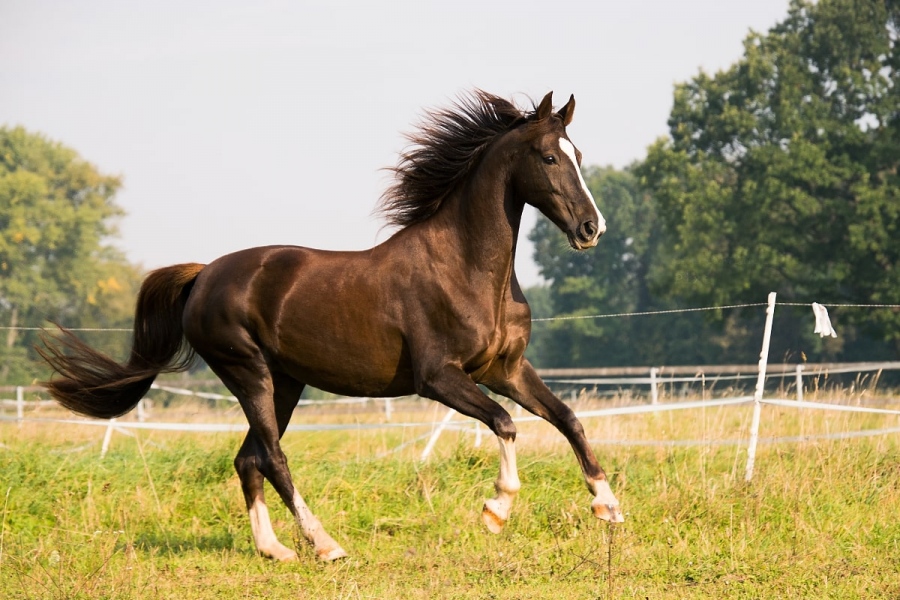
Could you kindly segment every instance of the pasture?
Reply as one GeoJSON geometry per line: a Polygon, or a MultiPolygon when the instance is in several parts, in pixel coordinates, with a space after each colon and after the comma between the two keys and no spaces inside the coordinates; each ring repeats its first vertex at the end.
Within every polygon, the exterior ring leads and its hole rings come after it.
{"type": "MultiPolygon", "coordinates": [[[[553,598],[885,598],[900,596],[900,454],[897,434],[847,439],[822,439],[817,434],[897,427],[897,416],[839,413],[764,406],[761,437],[808,436],[806,440],[761,443],[753,483],[743,482],[746,447],[730,442],[746,439],[752,407],[739,406],[585,420],[585,426],[626,513],[626,523],[614,526],[594,519],[578,466],[564,438],[544,422],[522,424],[518,444],[522,488],[505,531],[497,537],[487,532],[479,519],[484,498],[491,497],[498,467],[497,446],[491,435],[476,449],[470,432],[445,431],[427,464],[417,462],[424,440],[395,450],[428,430],[370,430],[286,433],[283,444],[302,495],[351,557],[329,564],[318,563],[269,485],[266,490],[277,534],[300,547],[299,562],[279,564],[256,555],[233,461],[243,434],[137,431],[134,438],[115,433],[108,455],[100,459],[102,428],[44,423],[0,423],[0,594],[4,598],[553,598]],[[667,440],[668,444],[633,446],[617,442],[667,440]],[[677,445],[678,440],[702,441],[700,445],[677,445]]],[[[199,404],[184,403],[153,413],[153,419],[242,422],[238,408],[214,412],[199,404]]],[[[296,411],[293,423],[377,422],[384,414],[303,408],[296,411]]],[[[435,403],[397,403],[393,420],[439,420],[445,411],[435,403]]],[[[582,398],[577,409],[630,402],[628,397],[602,401],[582,398]]],[[[892,398],[866,398],[896,409],[892,398]]],[[[64,415],[49,408],[34,416],[64,415]]]]}

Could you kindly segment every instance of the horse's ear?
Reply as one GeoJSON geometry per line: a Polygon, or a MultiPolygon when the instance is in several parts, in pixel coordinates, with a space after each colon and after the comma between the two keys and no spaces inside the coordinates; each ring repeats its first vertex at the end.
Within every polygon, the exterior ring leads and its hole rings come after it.
{"type": "Polygon", "coordinates": [[[574,114],[575,102],[574,95],[571,95],[569,100],[566,105],[561,108],[557,113],[563,122],[564,126],[568,126],[572,121],[574,114]]]}
{"type": "Polygon", "coordinates": [[[536,115],[536,120],[542,120],[547,119],[550,115],[552,111],[552,91],[547,93],[539,105],[535,113],[536,115]]]}

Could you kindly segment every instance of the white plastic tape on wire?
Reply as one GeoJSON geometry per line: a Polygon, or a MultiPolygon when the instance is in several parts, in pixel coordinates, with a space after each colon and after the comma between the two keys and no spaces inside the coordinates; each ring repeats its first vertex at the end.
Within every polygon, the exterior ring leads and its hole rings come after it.
{"type": "Polygon", "coordinates": [[[826,307],[817,303],[811,303],[815,318],[815,325],[814,334],[818,334],[822,337],[838,337],[831,323],[828,312],[826,307]]]}

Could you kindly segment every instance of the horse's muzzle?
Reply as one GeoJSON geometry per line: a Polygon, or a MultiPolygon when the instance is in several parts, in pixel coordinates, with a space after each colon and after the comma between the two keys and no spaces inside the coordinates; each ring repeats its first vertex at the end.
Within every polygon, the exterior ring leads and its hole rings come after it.
{"type": "Polygon", "coordinates": [[[587,220],[582,223],[570,237],[570,243],[575,250],[582,250],[596,246],[600,238],[606,229],[605,223],[598,225],[594,220],[587,220]]]}

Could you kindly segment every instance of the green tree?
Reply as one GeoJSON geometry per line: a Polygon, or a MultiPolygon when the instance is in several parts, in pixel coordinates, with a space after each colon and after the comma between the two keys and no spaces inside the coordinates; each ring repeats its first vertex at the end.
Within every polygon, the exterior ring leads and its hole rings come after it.
{"type": "MultiPolygon", "coordinates": [[[[703,305],[761,301],[773,289],[784,300],[861,303],[896,303],[900,297],[900,39],[900,3],[881,0],[793,0],[787,18],[765,35],[753,33],[745,41],[743,58],[727,70],[710,76],[703,73],[676,88],[669,125],[670,137],[654,144],[636,173],[657,204],[663,231],[660,254],[651,271],[654,290],[662,297],[703,305]]],[[[855,312],[845,314],[845,322],[858,316],[884,339],[900,342],[900,314],[891,311],[855,312]]]]}
{"type": "MultiPolygon", "coordinates": [[[[529,298],[538,300],[532,311],[536,317],[577,317],[655,311],[681,307],[679,299],[659,296],[649,288],[649,273],[657,262],[666,260],[660,254],[660,220],[654,199],[642,189],[631,167],[621,171],[610,168],[590,167],[585,170],[585,179],[609,225],[597,248],[585,253],[572,252],[562,234],[546,220],[540,219],[529,237],[535,244],[535,259],[549,285],[539,290],[528,290],[529,298]]],[[[582,367],[599,366],[701,364],[718,362],[740,353],[737,349],[747,342],[733,331],[734,337],[720,332],[720,324],[698,313],[677,313],[635,317],[569,319],[535,322],[529,358],[539,367],[582,367]]]]}
{"type": "MultiPolygon", "coordinates": [[[[570,250],[564,236],[547,219],[540,219],[528,237],[535,243],[534,257],[542,275],[550,284],[542,309],[557,317],[580,317],[599,314],[624,313],[647,310],[651,301],[646,284],[646,274],[655,239],[656,215],[649,198],[638,188],[636,179],[629,170],[621,171],[610,168],[590,167],[585,170],[585,179],[610,227],[598,247],[588,252],[577,253],[570,250]]],[[[646,347],[635,343],[640,325],[618,319],[595,319],[587,318],[534,323],[532,338],[534,346],[531,357],[541,367],[631,364],[641,360],[646,347]]]]}
{"type": "MultiPolygon", "coordinates": [[[[126,262],[121,253],[104,243],[115,231],[111,222],[123,212],[113,201],[120,184],[119,178],[103,175],[69,148],[17,127],[0,129],[0,323],[6,327],[0,348],[0,379],[22,384],[39,373],[32,347],[37,340],[36,332],[19,329],[46,325],[48,318],[70,327],[126,327],[130,325],[134,290],[139,278],[137,269],[126,262]]],[[[127,343],[127,334],[108,335],[101,345],[112,351],[122,352],[127,343]]]]}

